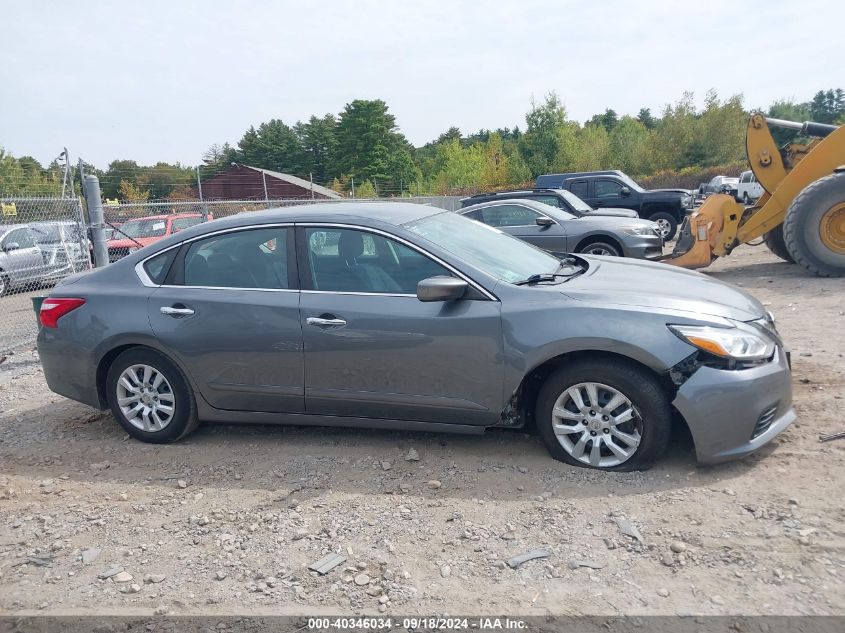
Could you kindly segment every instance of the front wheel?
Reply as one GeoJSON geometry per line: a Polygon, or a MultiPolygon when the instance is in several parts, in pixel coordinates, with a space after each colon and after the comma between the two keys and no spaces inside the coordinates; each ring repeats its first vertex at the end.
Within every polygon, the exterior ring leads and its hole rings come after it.
{"type": "Polygon", "coordinates": [[[807,186],[794,200],[787,211],[783,226],[783,233],[785,245],[795,262],[813,274],[826,277],[838,277],[845,276],[845,171],[824,177],[807,186]]]}
{"type": "Polygon", "coordinates": [[[619,257],[621,253],[619,248],[613,244],[607,241],[594,241],[579,248],[577,252],[584,254],[619,257]]]}
{"type": "Polygon", "coordinates": [[[184,375],[174,363],[152,349],[134,348],[119,355],[109,368],[106,383],[108,401],[114,416],[127,433],[138,440],[151,443],[165,443],[178,440],[192,432],[198,424],[196,403],[188,382],[184,375]]]}
{"type": "Polygon", "coordinates": [[[648,217],[648,219],[656,223],[658,227],[658,231],[665,241],[669,241],[675,237],[677,231],[678,225],[677,219],[671,214],[667,212],[657,212],[648,217]]]}
{"type": "Polygon", "coordinates": [[[538,396],[536,411],[537,428],[551,456],[570,465],[613,471],[645,470],[666,451],[671,425],[670,403],[660,384],[646,370],[626,361],[599,359],[574,362],[555,372],[547,379],[538,396]]]}

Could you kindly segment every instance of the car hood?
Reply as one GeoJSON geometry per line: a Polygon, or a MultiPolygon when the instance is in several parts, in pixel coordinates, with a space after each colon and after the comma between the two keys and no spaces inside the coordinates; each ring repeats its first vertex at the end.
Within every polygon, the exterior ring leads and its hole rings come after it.
{"type": "Polygon", "coordinates": [[[601,208],[599,209],[595,209],[589,213],[585,213],[583,217],[604,216],[624,217],[633,218],[639,217],[635,210],[624,208],[601,208]]]}
{"type": "Polygon", "coordinates": [[[621,258],[584,256],[591,268],[585,273],[563,284],[545,288],[555,288],[572,299],[610,304],[667,310],[687,313],[693,319],[700,314],[740,321],[754,320],[765,316],[765,309],[759,301],[744,291],[700,273],[675,267],[668,264],[621,258]]]}

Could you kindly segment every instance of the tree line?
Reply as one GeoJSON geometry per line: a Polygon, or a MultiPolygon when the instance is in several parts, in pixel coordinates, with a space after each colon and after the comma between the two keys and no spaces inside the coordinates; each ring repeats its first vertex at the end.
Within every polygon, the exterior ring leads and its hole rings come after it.
{"type": "MultiPolygon", "coordinates": [[[[656,114],[643,107],[636,116],[620,115],[610,108],[582,123],[571,119],[560,97],[553,91],[529,105],[523,130],[518,127],[479,131],[465,135],[454,126],[421,147],[414,147],[400,131],[393,115],[383,100],[353,100],[337,115],[329,113],[290,125],[277,118],[248,128],[236,145],[214,143],[204,154],[199,170],[202,179],[210,178],[236,163],[292,174],[355,197],[468,193],[479,190],[528,185],[541,173],[619,169],[634,177],[687,186],[713,171],[736,173],[745,167],[745,126],[749,115],[739,94],[722,100],[713,89],[705,94],[703,108],[697,108],[690,92],[656,114]]],[[[138,202],[150,199],[191,198],[197,175],[195,167],[163,162],[144,167],[133,160],[114,160],[103,171],[86,164],[85,172],[98,174],[105,197],[138,202]]],[[[16,158],[0,149],[0,195],[56,194],[61,188],[61,166],[54,162],[44,167],[29,155],[16,158]]],[[[757,108],[770,116],[797,121],[811,120],[824,123],[845,123],[845,94],[842,89],[819,90],[809,101],[778,100],[766,108],[757,108]]],[[[778,142],[788,142],[791,132],[775,130],[778,142]]]]}

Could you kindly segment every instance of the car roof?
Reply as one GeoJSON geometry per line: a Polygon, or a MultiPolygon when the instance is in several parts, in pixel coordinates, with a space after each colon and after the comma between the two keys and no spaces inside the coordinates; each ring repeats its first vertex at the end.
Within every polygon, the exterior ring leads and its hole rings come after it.
{"type": "Polygon", "coordinates": [[[457,211],[461,215],[479,208],[493,206],[508,204],[519,203],[527,207],[546,215],[559,214],[563,213],[568,217],[572,216],[567,212],[557,207],[534,200],[519,198],[508,198],[499,200],[490,200],[465,207],[457,211]]]}
{"type": "Polygon", "coordinates": [[[545,194],[551,194],[561,196],[560,190],[551,188],[532,188],[534,189],[512,190],[508,190],[491,192],[473,195],[462,199],[462,201],[492,197],[502,197],[518,195],[545,194]]]}

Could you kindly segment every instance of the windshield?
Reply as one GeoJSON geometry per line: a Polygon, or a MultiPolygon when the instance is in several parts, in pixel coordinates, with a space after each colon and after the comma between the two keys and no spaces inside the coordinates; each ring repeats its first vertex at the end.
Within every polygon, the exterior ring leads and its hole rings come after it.
{"type": "Polygon", "coordinates": [[[71,241],[79,241],[80,237],[78,229],[78,225],[64,224],[34,224],[29,226],[34,235],[37,243],[55,243],[71,241]]]}
{"type": "Polygon", "coordinates": [[[456,257],[498,279],[510,283],[520,281],[539,273],[551,273],[559,268],[561,261],[551,255],[526,243],[479,222],[474,221],[450,212],[445,212],[412,221],[402,226],[408,230],[425,238],[456,257]]]}
{"type": "Polygon", "coordinates": [[[563,196],[567,203],[571,205],[576,211],[585,212],[589,212],[595,210],[590,205],[574,194],[562,188],[559,192],[563,196]]]}
{"type": "Polygon", "coordinates": [[[645,190],[641,187],[633,180],[630,177],[623,173],[619,178],[630,188],[634,191],[641,193],[645,190]]]}
{"type": "Polygon", "coordinates": [[[122,236],[126,236],[135,238],[142,237],[156,237],[165,235],[166,227],[166,219],[149,218],[149,219],[130,220],[120,226],[118,231],[115,231],[115,235],[118,239],[122,236]]]}

